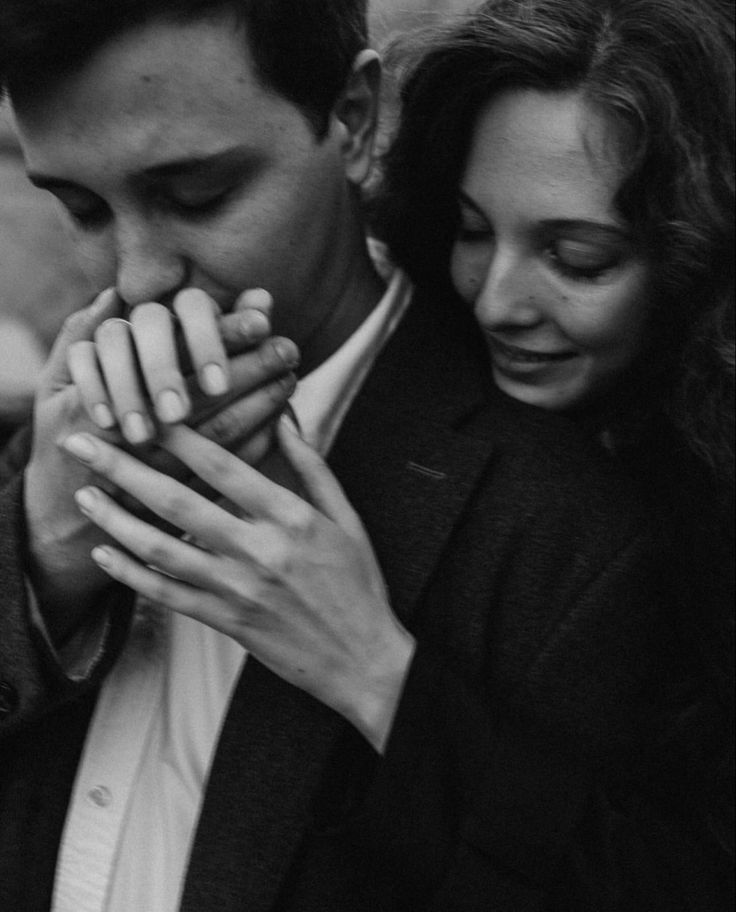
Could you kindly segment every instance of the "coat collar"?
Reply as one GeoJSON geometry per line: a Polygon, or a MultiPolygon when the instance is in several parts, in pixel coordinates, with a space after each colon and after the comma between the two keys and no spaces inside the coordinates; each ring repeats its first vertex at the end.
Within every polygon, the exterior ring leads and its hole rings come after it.
{"type": "MultiPolygon", "coordinates": [[[[439,557],[493,452],[488,424],[478,419],[489,394],[489,380],[481,345],[465,315],[418,295],[350,410],[329,460],[367,529],[384,572],[394,611],[411,627],[411,618],[439,557]]],[[[310,697],[281,681],[251,658],[237,687],[218,746],[193,851],[182,906],[183,912],[212,908],[222,912],[264,912],[272,906],[310,818],[310,805],[328,757],[348,723],[310,697]]]]}

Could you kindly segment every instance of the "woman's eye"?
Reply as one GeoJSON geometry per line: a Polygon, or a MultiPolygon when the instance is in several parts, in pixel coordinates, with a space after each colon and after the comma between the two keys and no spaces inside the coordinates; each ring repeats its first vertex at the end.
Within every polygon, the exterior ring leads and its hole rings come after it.
{"type": "Polygon", "coordinates": [[[558,240],[550,247],[550,254],[560,272],[569,277],[581,279],[594,279],[616,266],[620,260],[620,251],[598,245],[575,240],[558,240]]]}
{"type": "Polygon", "coordinates": [[[457,239],[462,242],[471,243],[486,241],[492,237],[492,232],[489,226],[479,223],[461,223],[458,228],[457,235],[457,239]]]}

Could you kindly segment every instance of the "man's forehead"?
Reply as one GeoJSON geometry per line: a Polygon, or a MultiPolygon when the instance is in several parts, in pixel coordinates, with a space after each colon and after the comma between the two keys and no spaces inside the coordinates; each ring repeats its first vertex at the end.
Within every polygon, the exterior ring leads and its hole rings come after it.
{"type": "Polygon", "coordinates": [[[15,106],[32,114],[50,98],[52,103],[76,101],[79,107],[104,104],[122,115],[146,111],[158,105],[162,116],[173,105],[173,113],[184,112],[201,97],[214,107],[231,104],[233,93],[242,98],[249,93],[260,97],[270,93],[260,78],[250,52],[244,26],[238,24],[230,14],[182,22],[159,18],[129,28],[111,37],[72,71],[51,77],[42,86],[34,85],[27,91],[14,86],[13,99],[15,106]]]}
{"type": "Polygon", "coordinates": [[[80,70],[65,77],[50,88],[14,101],[29,169],[45,171],[44,158],[61,159],[65,149],[109,154],[112,161],[128,153],[137,159],[136,167],[155,167],[183,157],[193,159],[207,157],[237,145],[263,149],[277,141],[280,135],[308,132],[300,111],[288,100],[263,86],[254,71],[243,36],[233,31],[230,19],[187,23],[158,22],[127,32],[107,44],[80,70]]]}

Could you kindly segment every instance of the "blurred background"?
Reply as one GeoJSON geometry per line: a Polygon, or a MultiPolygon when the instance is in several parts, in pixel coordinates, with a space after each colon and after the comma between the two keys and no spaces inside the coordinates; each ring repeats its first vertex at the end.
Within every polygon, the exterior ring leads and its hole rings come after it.
{"type": "MultiPolygon", "coordinates": [[[[51,196],[35,189],[26,180],[9,109],[0,103],[0,443],[29,412],[39,373],[53,341],[65,317],[88,302],[93,292],[76,264],[74,251],[51,196]]],[[[396,36],[472,6],[474,0],[371,0],[370,11],[373,46],[381,48],[396,36]]]]}

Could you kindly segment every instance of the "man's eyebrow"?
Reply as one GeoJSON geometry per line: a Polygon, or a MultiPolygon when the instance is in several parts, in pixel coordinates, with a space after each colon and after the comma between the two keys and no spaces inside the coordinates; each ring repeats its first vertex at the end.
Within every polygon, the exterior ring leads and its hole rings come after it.
{"type": "MultiPolygon", "coordinates": [[[[242,165],[255,165],[261,155],[249,146],[237,146],[232,148],[210,154],[183,157],[151,166],[142,170],[139,175],[147,180],[156,179],[171,179],[179,177],[196,176],[202,173],[208,173],[213,169],[235,167],[242,165]]],[[[71,180],[56,177],[35,171],[29,171],[27,175],[30,181],[37,187],[48,190],[63,189],[79,189],[81,185],[71,180]]]]}
{"type": "Polygon", "coordinates": [[[202,172],[206,172],[213,168],[235,166],[243,164],[255,163],[260,155],[255,150],[247,146],[238,146],[211,154],[184,157],[158,164],[145,169],[140,173],[147,178],[170,178],[192,176],[202,172]]]}

